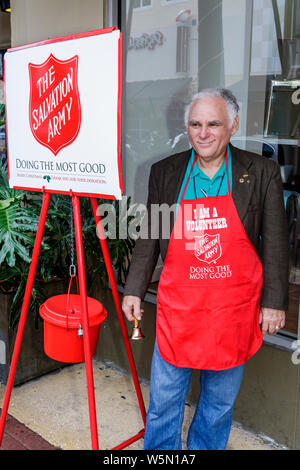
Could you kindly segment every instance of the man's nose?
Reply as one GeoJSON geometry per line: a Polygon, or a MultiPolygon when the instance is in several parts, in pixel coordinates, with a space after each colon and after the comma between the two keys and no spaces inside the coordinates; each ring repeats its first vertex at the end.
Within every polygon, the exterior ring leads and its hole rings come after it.
{"type": "Polygon", "coordinates": [[[201,126],[199,131],[199,135],[201,139],[206,139],[209,135],[209,127],[205,125],[204,125],[202,126],[201,126]]]}

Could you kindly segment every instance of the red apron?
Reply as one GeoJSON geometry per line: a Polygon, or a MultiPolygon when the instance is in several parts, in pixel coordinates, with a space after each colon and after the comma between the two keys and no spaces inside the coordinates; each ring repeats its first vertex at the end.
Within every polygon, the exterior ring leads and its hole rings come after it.
{"type": "Polygon", "coordinates": [[[198,369],[219,370],[235,367],[243,363],[259,349],[262,343],[262,335],[259,323],[259,313],[262,284],[262,266],[255,249],[249,240],[240,219],[231,196],[226,155],[226,160],[228,187],[228,195],[183,201],[190,174],[183,191],[158,287],[157,300],[157,343],[161,356],[168,362],[178,367],[185,367],[198,369]]]}

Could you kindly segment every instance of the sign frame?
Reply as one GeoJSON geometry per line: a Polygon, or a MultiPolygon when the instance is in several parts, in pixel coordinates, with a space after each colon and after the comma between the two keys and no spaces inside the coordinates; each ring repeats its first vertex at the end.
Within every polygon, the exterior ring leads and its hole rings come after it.
{"type": "MultiPolygon", "coordinates": [[[[5,57],[4,58],[4,91],[5,107],[6,129],[7,152],[8,177],[11,188],[36,192],[42,192],[46,191],[50,193],[70,195],[71,194],[83,197],[93,197],[107,199],[121,199],[123,192],[122,162],[121,153],[121,132],[122,110],[122,71],[123,63],[122,56],[123,48],[121,31],[115,26],[110,28],[99,29],[86,32],[53,38],[19,46],[8,49],[5,56],[24,49],[35,48],[40,46],[56,44],[56,43],[101,35],[106,35],[115,32],[119,32],[117,65],[118,69],[117,86],[117,114],[116,118],[117,138],[117,155],[116,155],[118,174],[118,181],[120,193],[118,197],[114,194],[106,193],[101,191],[97,192],[84,191],[68,190],[53,189],[46,184],[40,187],[17,185],[11,184],[11,177],[10,138],[8,113],[7,104],[7,85],[6,81],[7,77],[5,57]]],[[[29,59],[28,63],[32,61],[29,59]]]]}

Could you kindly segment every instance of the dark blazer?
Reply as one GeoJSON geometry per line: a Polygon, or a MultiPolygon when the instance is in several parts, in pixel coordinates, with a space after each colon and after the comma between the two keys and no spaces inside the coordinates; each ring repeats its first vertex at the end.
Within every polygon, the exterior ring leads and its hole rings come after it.
{"type": "MultiPolygon", "coordinates": [[[[288,304],[288,277],[289,263],[287,219],[284,207],[282,185],[279,168],[276,162],[247,151],[240,150],[230,145],[232,157],[232,173],[233,179],[232,196],[238,213],[249,239],[256,249],[263,265],[263,290],[261,300],[261,306],[283,310],[287,310],[288,304]]],[[[164,261],[168,249],[169,237],[164,238],[161,221],[157,227],[151,226],[151,204],[167,204],[171,206],[176,203],[191,153],[190,150],[166,158],[152,165],[149,179],[148,214],[144,219],[149,234],[158,232],[159,236],[153,239],[138,238],[134,251],[126,282],[124,295],[134,295],[143,299],[147,290],[160,253],[164,261]]],[[[174,213],[171,213],[170,222],[171,230],[174,223],[174,213]]]]}

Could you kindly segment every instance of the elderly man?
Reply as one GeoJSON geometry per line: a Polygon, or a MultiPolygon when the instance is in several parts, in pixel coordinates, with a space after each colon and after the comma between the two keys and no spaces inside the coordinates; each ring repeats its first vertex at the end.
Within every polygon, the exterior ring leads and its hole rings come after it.
{"type": "Polygon", "coordinates": [[[287,227],[279,168],[275,162],[252,153],[235,148],[228,142],[238,129],[239,123],[237,100],[228,89],[206,89],[196,95],[186,110],[186,126],[192,150],[168,157],[152,166],[149,183],[148,209],[150,214],[153,204],[177,204],[177,213],[170,238],[163,239],[161,226],[159,239],[151,238],[151,217],[148,213],[149,238],[137,240],[125,289],[122,308],[129,322],[142,316],[141,304],[160,252],[164,261],[157,294],[156,340],[152,362],[150,394],[144,445],[144,449],[181,449],[181,438],[185,401],[193,369],[200,369],[201,388],[198,402],[186,442],[189,449],[225,449],[231,428],[234,403],[240,387],[245,362],[259,350],[263,335],[276,333],[285,323],[285,312],[287,308],[288,264],[287,227]]]}

